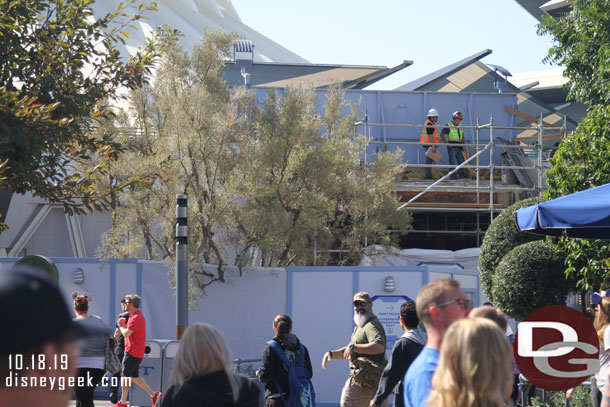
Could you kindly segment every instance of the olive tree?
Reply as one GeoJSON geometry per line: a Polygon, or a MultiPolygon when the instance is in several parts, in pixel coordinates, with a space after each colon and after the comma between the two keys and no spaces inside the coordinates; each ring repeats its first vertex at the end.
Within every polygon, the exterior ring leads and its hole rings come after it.
{"type": "Polygon", "coordinates": [[[189,197],[189,264],[195,296],[213,282],[225,282],[226,265],[246,266],[254,263],[269,266],[324,264],[356,264],[366,244],[393,244],[391,229],[408,230],[411,217],[405,212],[397,212],[398,198],[395,193],[395,177],[402,169],[402,151],[381,153],[366,167],[360,160],[369,140],[354,135],[355,110],[346,102],[339,87],[330,87],[321,114],[313,88],[288,88],[281,93],[271,91],[263,98],[257,98],[254,90],[228,87],[221,74],[236,36],[220,32],[207,32],[201,42],[188,54],[174,41],[161,62],[154,84],[132,94],[130,111],[121,121],[107,123],[120,137],[127,149],[109,168],[107,176],[97,178],[97,187],[103,189],[127,179],[138,180],[114,196],[112,227],[104,237],[102,255],[106,257],[144,257],[148,259],[171,259],[175,258],[174,219],[175,194],[186,193],[189,197]]]}
{"type": "Polygon", "coordinates": [[[154,2],[148,6],[138,5],[132,0],[120,5],[116,11],[99,18],[94,17],[92,8],[94,0],[65,1],[61,0],[0,0],[0,162],[5,169],[0,185],[16,193],[29,192],[55,203],[62,203],[68,212],[99,208],[107,203],[107,197],[99,194],[92,179],[92,175],[104,171],[109,160],[115,159],[122,148],[114,139],[112,134],[95,132],[96,120],[110,114],[106,103],[118,97],[118,89],[136,89],[143,85],[159,51],[158,44],[153,36],[143,49],[135,53],[127,62],[121,59],[117,45],[129,36],[128,27],[134,22],[143,18],[146,12],[155,9],[154,2]],[[97,160],[96,165],[78,167],[93,158],[97,160]]]}

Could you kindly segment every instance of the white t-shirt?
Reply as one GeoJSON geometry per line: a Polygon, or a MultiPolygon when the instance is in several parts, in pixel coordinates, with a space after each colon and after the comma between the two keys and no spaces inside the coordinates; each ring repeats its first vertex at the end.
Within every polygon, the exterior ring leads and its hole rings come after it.
{"type": "Polygon", "coordinates": [[[597,386],[600,391],[606,387],[606,378],[610,370],[610,325],[605,328],[604,334],[604,338],[603,343],[600,343],[600,352],[599,356],[600,364],[600,368],[599,372],[595,375],[597,382],[597,386]]]}

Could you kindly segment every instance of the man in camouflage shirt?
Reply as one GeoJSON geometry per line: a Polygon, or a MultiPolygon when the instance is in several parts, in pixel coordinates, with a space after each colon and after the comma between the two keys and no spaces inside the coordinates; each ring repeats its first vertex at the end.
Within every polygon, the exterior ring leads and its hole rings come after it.
{"type": "MultiPolygon", "coordinates": [[[[349,359],[350,374],[343,388],[340,403],[341,407],[367,407],[375,395],[381,374],[386,364],[385,352],[386,342],[386,337],[384,329],[377,317],[372,313],[372,302],[368,293],[364,292],[355,293],[353,300],[355,328],[348,345],[339,349],[326,352],[322,362],[322,368],[326,369],[327,362],[332,359],[349,359]]],[[[387,401],[382,405],[387,405],[387,401]]]]}

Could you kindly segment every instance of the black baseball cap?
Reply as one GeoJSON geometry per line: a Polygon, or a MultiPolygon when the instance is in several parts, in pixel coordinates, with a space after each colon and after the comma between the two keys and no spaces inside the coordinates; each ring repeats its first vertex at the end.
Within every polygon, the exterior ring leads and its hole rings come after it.
{"type": "Polygon", "coordinates": [[[33,351],[47,343],[67,337],[72,339],[81,338],[100,333],[73,321],[73,316],[68,307],[63,295],[56,284],[41,272],[26,265],[18,265],[9,271],[0,272],[0,309],[2,313],[1,323],[11,332],[0,336],[0,359],[10,354],[20,354],[33,351]]]}

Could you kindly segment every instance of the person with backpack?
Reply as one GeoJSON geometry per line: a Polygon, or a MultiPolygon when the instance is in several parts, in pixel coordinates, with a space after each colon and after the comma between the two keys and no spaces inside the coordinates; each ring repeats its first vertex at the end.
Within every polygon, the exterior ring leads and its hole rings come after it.
{"type": "Polygon", "coordinates": [[[292,332],[292,320],[287,314],[279,314],[274,319],[273,324],[274,338],[268,342],[263,352],[261,367],[256,373],[259,380],[265,384],[265,393],[266,407],[281,407],[285,406],[308,407],[315,405],[315,395],[311,381],[313,371],[308,350],[292,332]]]}

